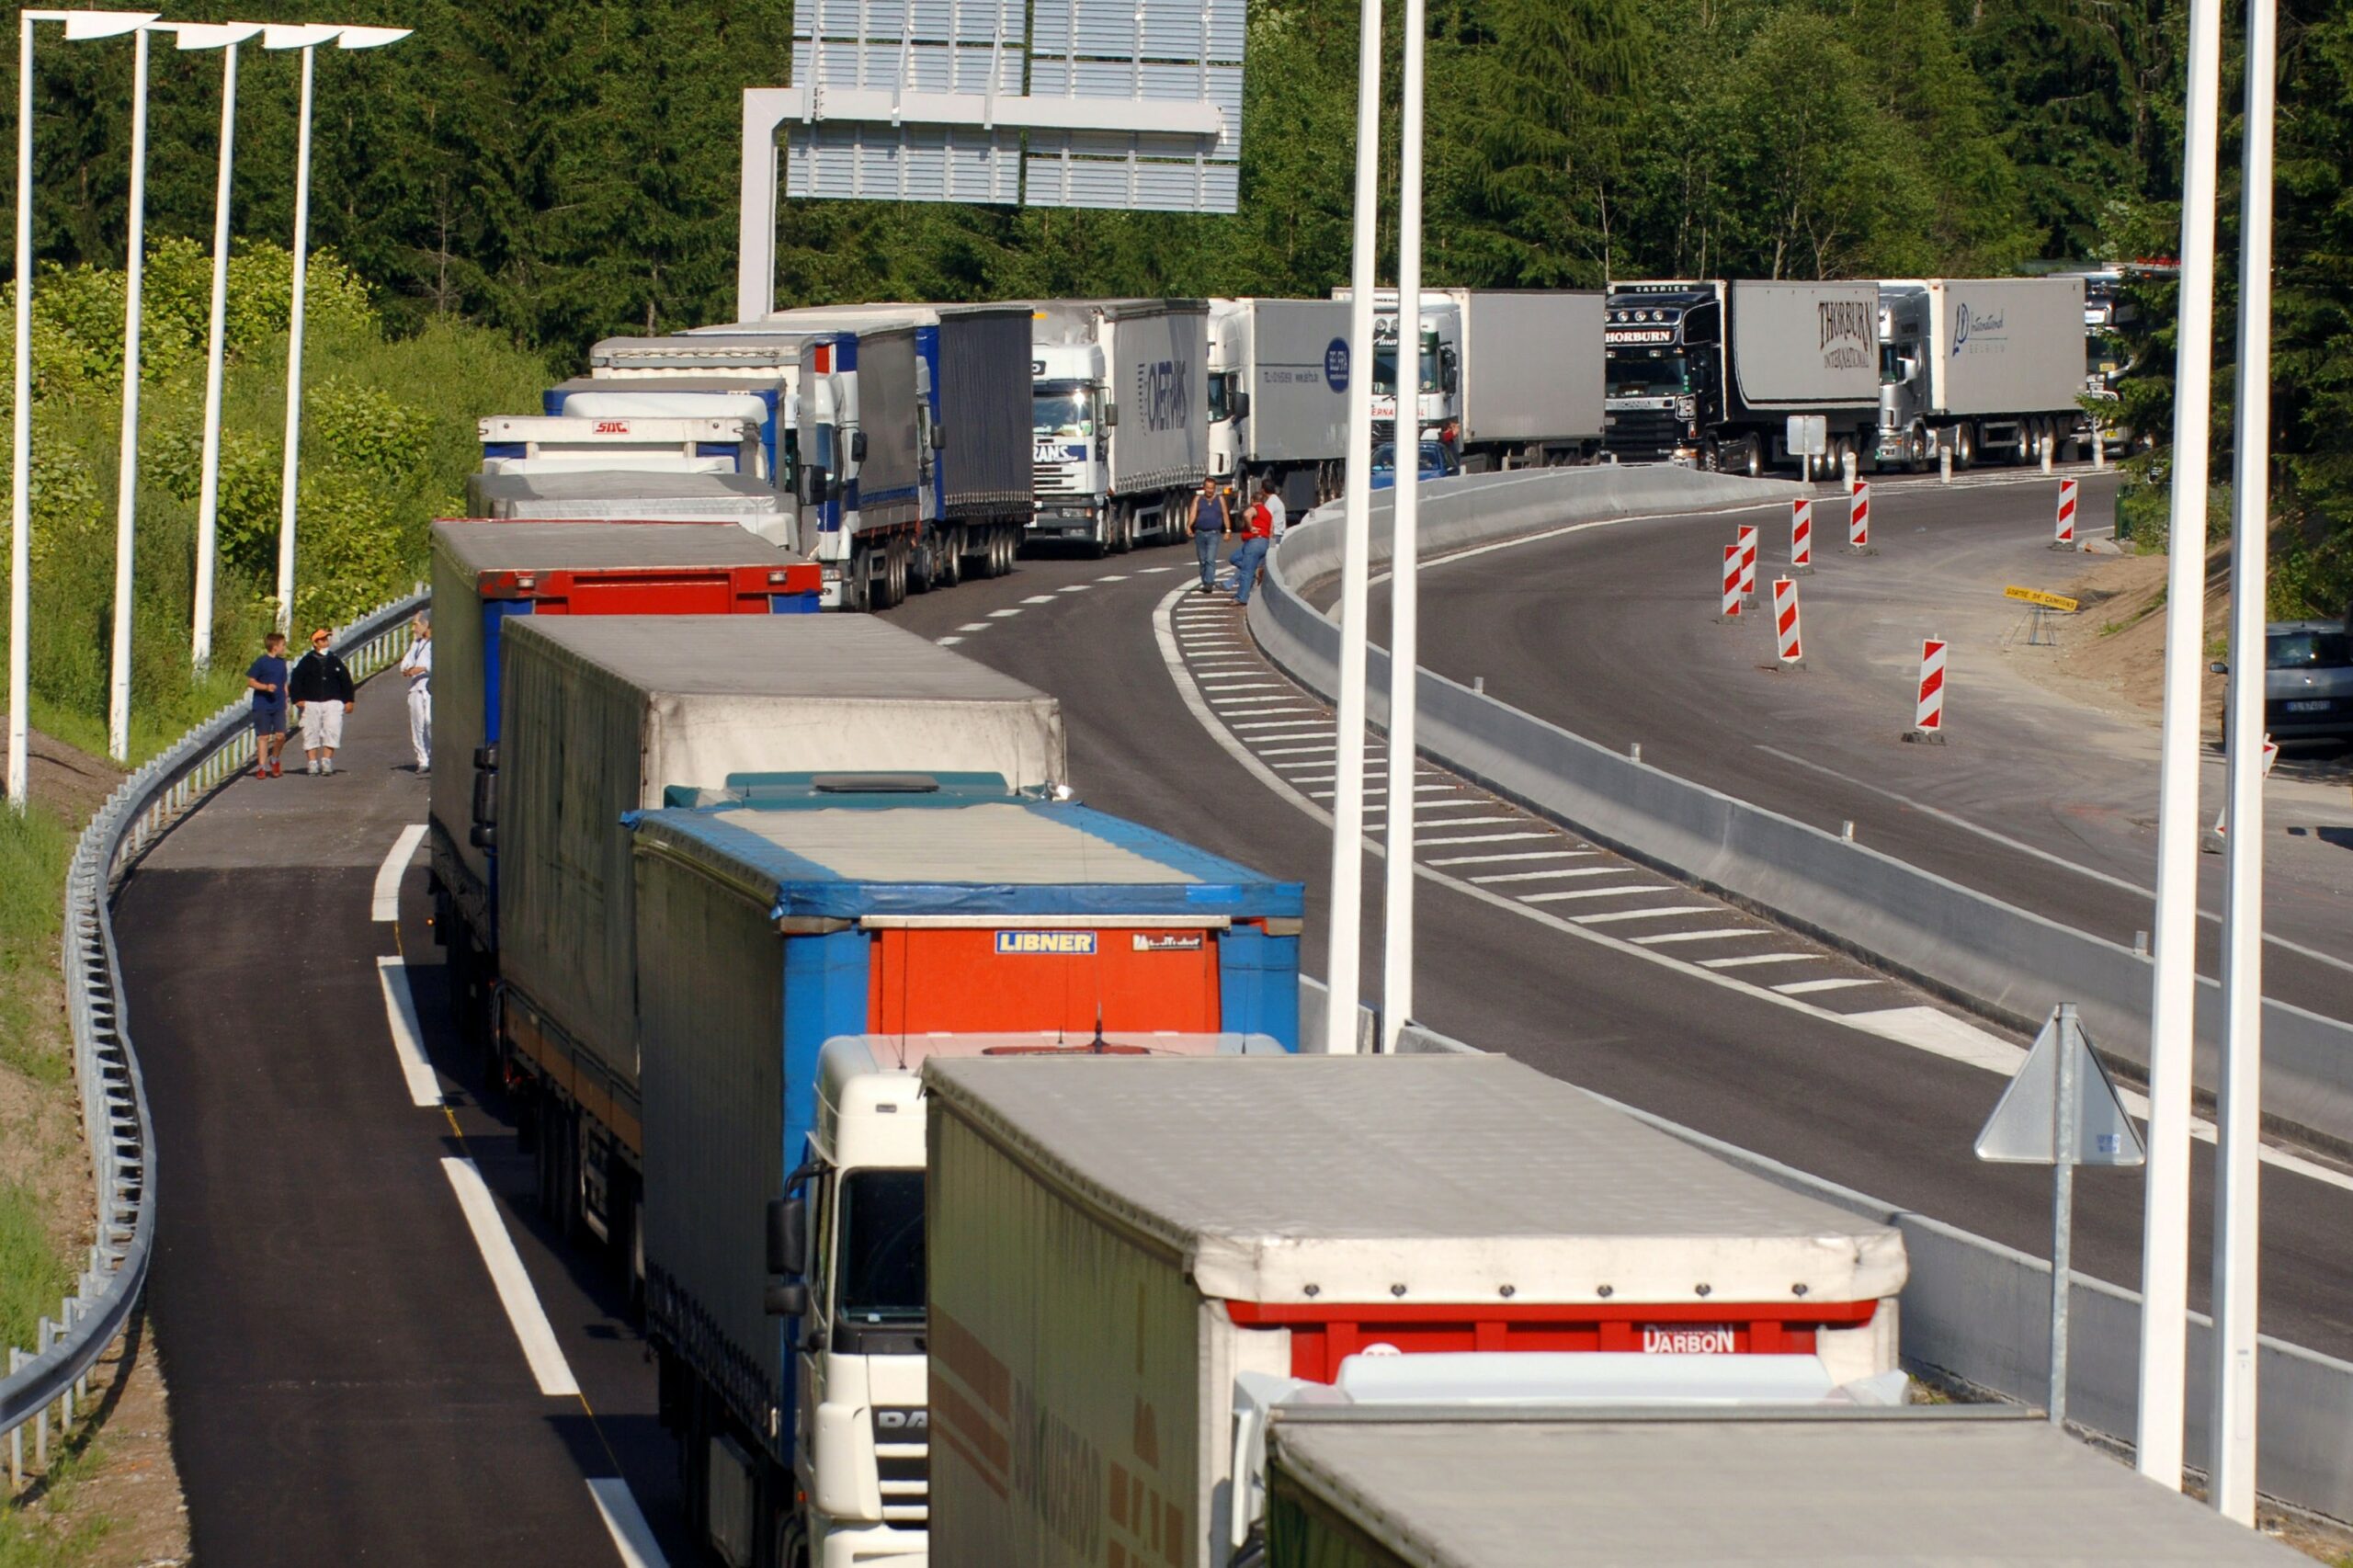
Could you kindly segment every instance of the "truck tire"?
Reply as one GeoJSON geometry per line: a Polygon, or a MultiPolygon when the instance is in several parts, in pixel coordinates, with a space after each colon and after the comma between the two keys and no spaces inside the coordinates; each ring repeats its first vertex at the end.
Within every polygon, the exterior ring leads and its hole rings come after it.
{"type": "Polygon", "coordinates": [[[1133,550],[1136,539],[1136,520],[1134,512],[1130,507],[1122,506],[1113,514],[1107,542],[1108,552],[1112,554],[1126,554],[1133,550]]]}
{"type": "Polygon", "coordinates": [[[908,565],[908,586],[911,593],[926,593],[938,583],[940,572],[939,561],[941,547],[937,538],[922,538],[910,540],[907,552],[908,565]]]}
{"type": "Polygon", "coordinates": [[[1972,466],[1976,459],[1977,447],[1976,431],[1973,424],[1965,421],[1954,426],[1952,432],[1954,449],[1954,468],[1965,470],[1972,466]]]}
{"type": "Polygon", "coordinates": [[[903,536],[891,540],[884,557],[884,574],[885,582],[883,602],[879,608],[886,609],[895,608],[904,602],[908,590],[912,549],[911,542],[903,536]]]}
{"type": "Polygon", "coordinates": [[[874,553],[870,548],[857,546],[844,567],[841,579],[840,608],[846,613],[865,613],[871,606],[874,553]]]}
{"type": "Polygon", "coordinates": [[[1748,477],[1760,478],[1764,476],[1765,465],[1762,441],[1753,437],[1746,440],[1744,471],[1748,477]]]}

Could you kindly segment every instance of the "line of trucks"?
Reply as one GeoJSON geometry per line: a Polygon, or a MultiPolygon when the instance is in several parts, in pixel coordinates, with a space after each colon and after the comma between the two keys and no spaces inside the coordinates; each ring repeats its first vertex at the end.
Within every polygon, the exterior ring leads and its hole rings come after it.
{"type": "Polygon", "coordinates": [[[2059,1562],[2084,1517],[2104,1560],[2256,1562],[2274,1550],[2103,1460],[2079,1460],[2030,1424],[1926,1418],[1902,1403],[1897,1305],[1906,1265],[1898,1232],[1766,1184],[1503,1057],[1324,1058],[1298,1053],[1302,890],[1074,800],[1063,717],[1053,698],[877,619],[817,615],[818,566],[734,522],[458,519],[433,528],[437,646],[429,893],[459,1027],[531,1153],[548,1221],[615,1270],[642,1314],[695,1549],[735,1568],[890,1563],[1168,1564],[1904,1560],[1915,1519],[2000,1512],[1985,1491],[2016,1484],[2045,1506],[1969,1561],[2059,1562]]]}
{"type": "Polygon", "coordinates": [[[887,610],[909,594],[1009,572],[1025,542],[1060,542],[1107,554],[1184,538],[1200,484],[1269,479],[1296,512],[1334,498],[1343,486],[1348,387],[1370,377],[1376,442],[1437,441],[1465,472],[1592,461],[1678,461],[1737,471],[1923,468],[1945,447],[1961,467],[1994,456],[2027,462],[2092,434],[2077,406],[2088,381],[2082,336],[2107,320],[2081,277],[1979,280],[1620,283],[1608,291],[1425,290],[1413,332],[1402,332],[1394,290],[1377,297],[1370,364],[1351,347],[1349,299],[1107,300],[806,307],[754,322],[595,345],[587,373],[547,389],[538,412],[482,420],[483,466],[468,486],[471,515],[501,518],[732,521],[818,562],[825,608],[887,610]],[[1819,451],[1791,446],[1793,418],[1819,430],[1819,451]]]}

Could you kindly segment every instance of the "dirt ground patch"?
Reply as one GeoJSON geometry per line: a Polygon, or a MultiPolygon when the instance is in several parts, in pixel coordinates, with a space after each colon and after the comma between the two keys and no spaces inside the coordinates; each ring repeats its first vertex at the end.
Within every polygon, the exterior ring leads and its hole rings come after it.
{"type": "MultiPolygon", "coordinates": [[[[48,1467],[34,1465],[34,1445],[28,1434],[26,1485],[13,1494],[0,1471],[0,1561],[71,1568],[137,1568],[186,1561],[189,1550],[186,1512],[171,1453],[165,1390],[152,1341],[137,1323],[90,1372],[88,1400],[70,1437],[52,1430],[48,1467]]],[[[80,1122],[56,933],[14,931],[0,961],[0,1182],[29,1207],[69,1274],[85,1257],[93,1238],[89,1156],[80,1122]]],[[[59,812],[74,834],[122,778],[111,764],[36,733],[31,744],[30,790],[40,810],[59,812]]],[[[19,890],[35,901],[62,896],[52,889],[19,890]]],[[[52,1300],[40,1309],[53,1316],[59,1309],[52,1300]]]]}
{"type": "MultiPolygon", "coordinates": [[[[2059,648],[2056,659],[2020,666],[2050,689],[2108,711],[2155,716],[2162,709],[2167,557],[2162,555],[2086,556],[2085,569],[2061,592],[2084,602],[2080,613],[2055,621],[2059,648]]],[[[2228,551],[2210,553],[2203,634],[2200,650],[2202,727],[2218,735],[2223,678],[2204,669],[2226,643],[2231,603],[2228,551]]]]}

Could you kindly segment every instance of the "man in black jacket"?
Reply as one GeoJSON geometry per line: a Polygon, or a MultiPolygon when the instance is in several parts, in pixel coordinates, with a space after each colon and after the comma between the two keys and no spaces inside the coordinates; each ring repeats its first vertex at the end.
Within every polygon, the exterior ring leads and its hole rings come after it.
{"type": "Polygon", "coordinates": [[[353,710],[357,687],[343,661],[330,650],[330,631],[320,627],[311,636],[311,650],[297,665],[289,681],[290,694],[297,708],[310,775],[333,775],[335,754],[340,744],[343,717],[353,710]]]}

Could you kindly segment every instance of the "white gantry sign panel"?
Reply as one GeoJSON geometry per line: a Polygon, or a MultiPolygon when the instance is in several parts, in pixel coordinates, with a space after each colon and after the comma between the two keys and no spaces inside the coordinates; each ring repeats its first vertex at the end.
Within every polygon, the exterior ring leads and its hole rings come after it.
{"type": "Polygon", "coordinates": [[[1096,115],[1117,102],[1215,108],[1219,121],[1215,139],[1105,128],[1033,131],[1029,137],[1025,199],[1030,205],[1231,213],[1237,208],[1245,7],[1243,0],[1035,0],[1031,40],[1030,90],[1033,97],[1074,99],[1076,111],[1096,115]]]}

